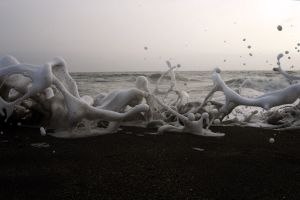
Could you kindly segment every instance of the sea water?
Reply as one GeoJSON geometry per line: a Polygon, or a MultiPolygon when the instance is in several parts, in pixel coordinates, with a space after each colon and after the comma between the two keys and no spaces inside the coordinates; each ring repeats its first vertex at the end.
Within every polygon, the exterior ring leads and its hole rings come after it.
{"type": "MultiPolygon", "coordinates": [[[[135,83],[136,77],[141,76],[147,77],[150,83],[150,87],[152,90],[155,86],[156,82],[162,73],[163,72],[89,72],[71,73],[72,77],[74,78],[78,85],[80,96],[89,95],[93,97],[100,93],[108,93],[115,90],[126,89],[135,87],[135,83]]],[[[249,97],[254,97],[262,94],[268,92],[284,88],[288,86],[289,84],[282,75],[276,72],[271,71],[222,71],[221,75],[223,80],[233,89],[238,89],[244,82],[244,85],[241,91],[241,95],[249,97]]],[[[212,72],[208,71],[176,71],[177,89],[186,91],[190,97],[189,101],[202,101],[213,87],[213,83],[211,77],[212,72]]],[[[214,96],[214,100],[220,101],[224,101],[224,96],[221,92],[217,92],[214,96]]],[[[162,89],[167,88],[170,81],[170,77],[166,77],[161,86],[162,89]]],[[[171,93],[167,98],[175,98],[171,93]]]]}
{"type": "MultiPolygon", "coordinates": [[[[108,93],[113,91],[131,88],[135,87],[135,81],[137,76],[145,76],[149,81],[150,90],[153,90],[157,81],[163,72],[107,72],[71,73],[72,77],[74,78],[78,85],[80,96],[89,95],[93,97],[100,93],[108,93]]],[[[252,98],[273,91],[287,87],[291,84],[280,74],[271,70],[269,71],[222,71],[221,74],[222,78],[228,86],[235,90],[239,90],[241,95],[243,96],[252,98]],[[242,84],[244,86],[240,88],[242,84]]],[[[211,77],[212,73],[211,71],[176,71],[177,89],[186,91],[189,96],[189,102],[197,101],[202,102],[203,100],[213,87],[213,82],[211,77]]],[[[254,121],[253,126],[261,127],[262,125],[258,122],[263,122],[266,110],[257,107],[241,106],[237,106],[226,118],[226,119],[242,121],[253,112],[258,111],[253,118],[254,121]]],[[[225,95],[221,92],[216,92],[212,99],[221,103],[225,103],[225,95]]],[[[163,97],[165,102],[170,102],[174,101],[178,98],[175,93],[171,93],[163,97]]],[[[159,87],[166,90],[170,87],[170,77],[167,76],[159,87]]],[[[295,71],[291,73],[298,74],[295,71]]]]}

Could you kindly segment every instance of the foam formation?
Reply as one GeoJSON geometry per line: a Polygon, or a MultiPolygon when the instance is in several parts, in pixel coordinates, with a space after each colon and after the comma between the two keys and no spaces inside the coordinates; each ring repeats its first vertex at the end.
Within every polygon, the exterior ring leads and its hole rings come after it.
{"type": "MultiPolygon", "coordinates": [[[[142,112],[146,112],[149,108],[147,104],[139,104],[126,111],[121,113],[99,107],[90,106],[91,102],[86,101],[87,98],[80,98],[76,83],[69,74],[66,68],[65,62],[61,59],[55,59],[52,61],[40,66],[36,66],[27,64],[20,64],[13,56],[6,56],[1,59],[0,77],[2,78],[2,83],[9,91],[13,89],[18,93],[17,98],[11,101],[8,100],[12,97],[6,92],[3,97],[0,97],[0,114],[6,118],[6,120],[11,116],[15,108],[25,100],[31,99],[31,105],[26,104],[28,108],[32,108],[37,104],[41,104],[39,107],[41,114],[43,107],[48,108],[48,112],[46,115],[51,116],[47,124],[50,127],[56,124],[55,129],[66,131],[64,137],[80,137],[73,132],[78,125],[85,120],[104,120],[112,122],[119,122],[125,119],[142,112]],[[11,75],[22,75],[17,77],[18,81],[16,85],[12,84],[6,84],[6,82],[11,83],[5,79],[16,78],[11,75]],[[57,123],[62,120],[64,125],[57,123]]],[[[117,127],[113,126],[108,128],[108,131],[95,131],[85,134],[88,135],[94,135],[106,133],[113,133],[117,127]]],[[[60,136],[56,132],[53,136],[60,136]]]]}
{"type": "MultiPolygon", "coordinates": [[[[100,93],[94,97],[88,96],[80,96],[76,82],[71,76],[67,68],[66,62],[61,58],[56,58],[43,65],[34,65],[22,63],[12,56],[5,56],[0,61],[0,112],[5,122],[14,116],[14,120],[30,119],[26,122],[39,126],[41,135],[50,135],[63,138],[75,138],[110,134],[118,131],[124,121],[134,124],[138,122],[147,126],[155,124],[160,134],[167,132],[177,132],[193,134],[198,136],[221,137],[224,133],[216,133],[210,130],[211,126],[231,123],[240,124],[250,124],[259,113],[256,109],[248,115],[244,114],[243,120],[236,118],[229,120],[224,118],[232,114],[236,107],[241,106],[259,107],[267,111],[262,122],[270,127],[285,128],[290,125],[290,128],[300,127],[296,115],[300,114],[300,106],[291,106],[273,111],[273,107],[294,104],[300,96],[300,83],[294,83],[285,88],[266,93],[255,98],[243,97],[240,92],[248,80],[244,81],[236,92],[222,80],[220,68],[215,68],[212,74],[213,88],[202,102],[189,102],[189,96],[187,91],[177,89],[176,72],[180,65],[173,66],[167,61],[168,70],[161,74],[155,84],[154,89],[150,90],[150,84],[146,76],[138,76],[135,83],[135,87],[118,90],[107,93],[100,93]],[[223,91],[225,98],[225,102],[221,103],[211,99],[216,91],[223,91]],[[169,88],[161,89],[162,81],[166,76],[170,77],[169,88]],[[165,101],[165,97],[171,93],[177,96],[172,102],[165,101]],[[35,115],[40,116],[38,121],[33,120],[35,115]],[[296,114],[289,114],[292,108],[296,114]],[[49,130],[54,128],[54,132],[49,130]]],[[[285,55],[280,53],[277,57],[278,67],[273,69],[281,74],[289,81],[300,80],[299,76],[291,75],[282,69],[280,61],[285,55]]]]}

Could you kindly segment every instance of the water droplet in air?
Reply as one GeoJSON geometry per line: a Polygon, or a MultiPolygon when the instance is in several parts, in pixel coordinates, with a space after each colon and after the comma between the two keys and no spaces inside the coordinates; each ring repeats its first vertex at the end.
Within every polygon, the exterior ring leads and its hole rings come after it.
{"type": "Polygon", "coordinates": [[[43,137],[44,136],[46,135],[46,131],[45,131],[44,127],[40,127],[40,133],[43,137]]]}
{"type": "Polygon", "coordinates": [[[282,31],[282,26],[280,25],[278,25],[277,28],[278,31],[282,31]]]}
{"type": "Polygon", "coordinates": [[[280,60],[284,55],[281,53],[277,55],[277,60],[280,61],[280,60]]]}

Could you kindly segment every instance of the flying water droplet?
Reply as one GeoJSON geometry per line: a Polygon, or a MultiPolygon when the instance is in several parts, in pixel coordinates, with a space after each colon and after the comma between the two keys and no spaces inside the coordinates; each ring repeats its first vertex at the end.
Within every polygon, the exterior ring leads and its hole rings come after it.
{"type": "Polygon", "coordinates": [[[275,139],[273,138],[269,138],[269,143],[271,143],[271,144],[275,142],[275,139]]]}
{"type": "Polygon", "coordinates": [[[46,131],[45,131],[44,127],[40,127],[40,133],[43,137],[44,136],[46,135],[46,131]]]}
{"type": "Polygon", "coordinates": [[[282,29],[283,29],[281,25],[278,25],[277,28],[278,31],[282,31],[282,29]]]}

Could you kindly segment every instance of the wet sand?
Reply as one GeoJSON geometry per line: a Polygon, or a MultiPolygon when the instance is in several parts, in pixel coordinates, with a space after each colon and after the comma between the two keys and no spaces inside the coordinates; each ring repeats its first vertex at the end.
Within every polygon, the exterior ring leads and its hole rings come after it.
{"type": "Polygon", "coordinates": [[[114,199],[300,199],[300,131],[280,132],[248,128],[230,127],[214,128],[227,134],[222,138],[208,138],[185,134],[169,133],[162,135],[148,135],[156,131],[148,129],[124,127],[119,133],[105,136],[79,139],[58,139],[48,136],[41,136],[38,129],[16,128],[5,128],[4,134],[0,136],[0,199],[114,199]],[[45,147],[39,148],[31,144],[44,142],[45,147]],[[270,137],[275,139],[274,143],[269,142],[270,137]]]}

